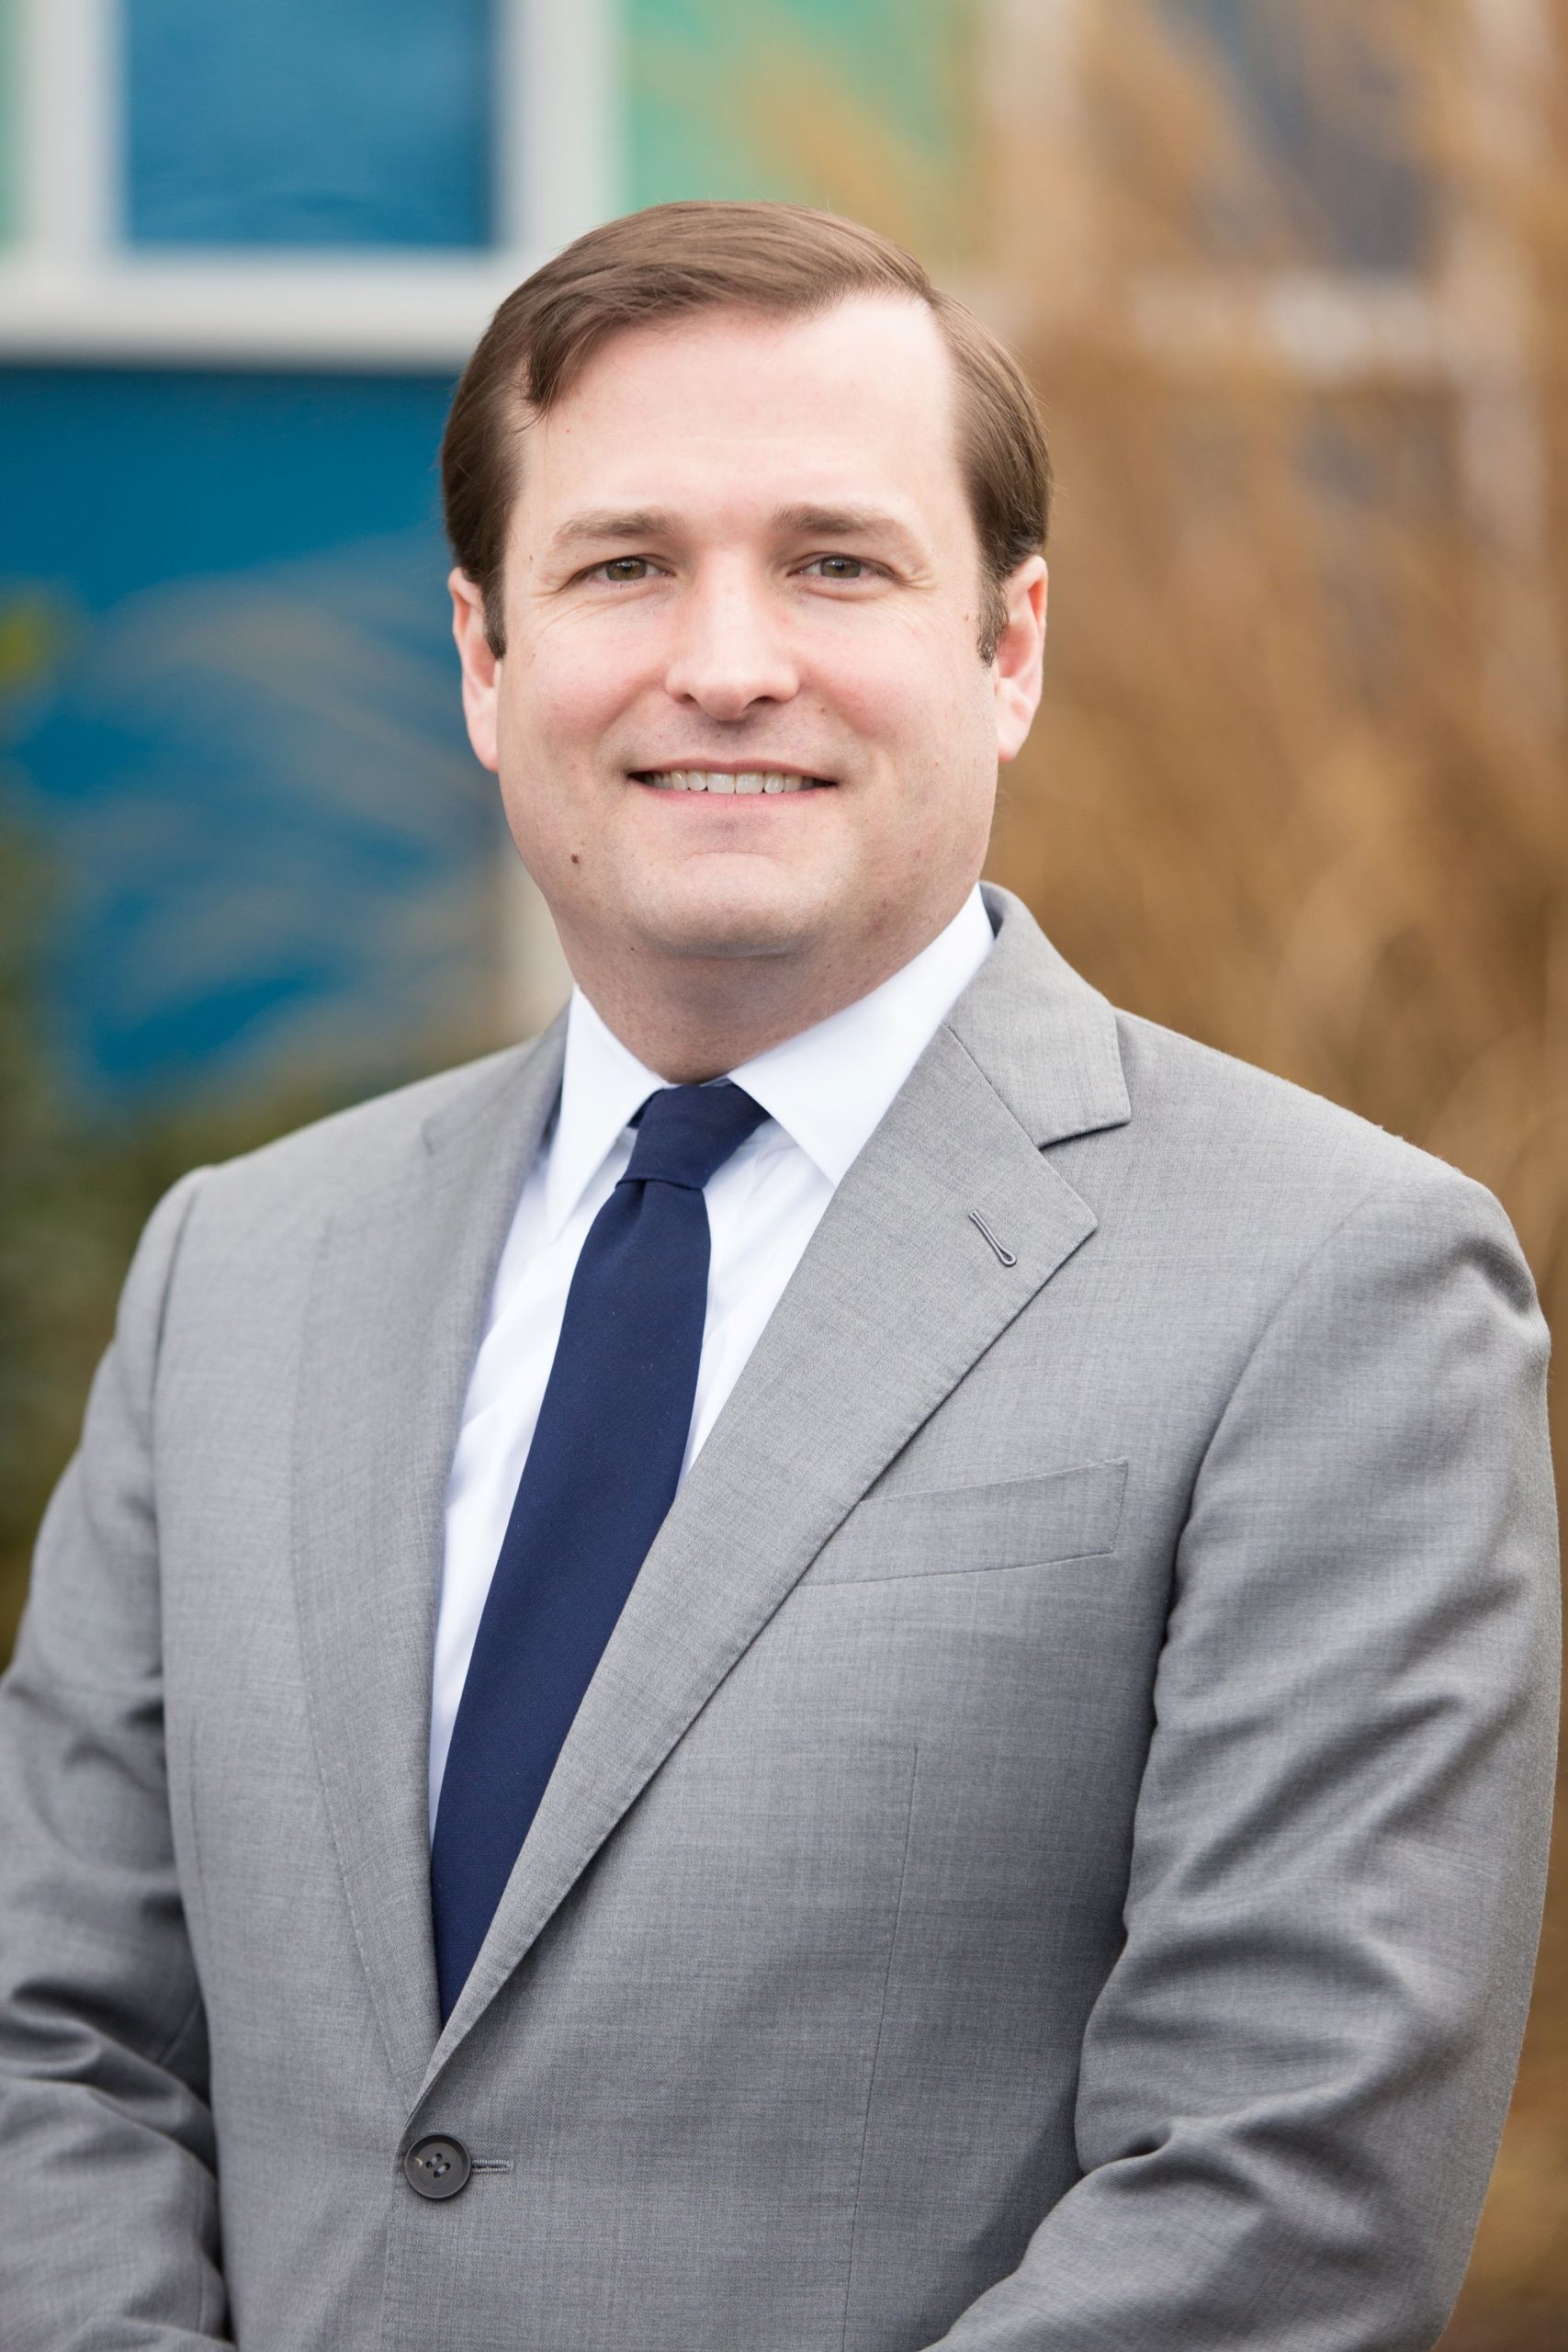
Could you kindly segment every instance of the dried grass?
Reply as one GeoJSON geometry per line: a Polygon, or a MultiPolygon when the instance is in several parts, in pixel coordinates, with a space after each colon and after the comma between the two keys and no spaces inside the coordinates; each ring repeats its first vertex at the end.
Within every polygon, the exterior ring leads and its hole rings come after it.
{"type": "MultiPolygon", "coordinates": [[[[1562,658],[1568,526],[1562,467],[1568,330],[1568,117],[1561,81],[1537,59],[1487,75],[1474,51],[1475,12],[1438,0],[1380,6],[1314,0],[1308,70],[1366,134],[1404,140],[1438,191],[1430,269],[1452,273],[1449,357],[1433,375],[1316,376],[1255,327],[1264,281],[1321,265],[1326,231],[1310,198],[1254,141],[1215,61],[1132,0],[1100,0],[1085,16],[1078,91],[1010,89],[998,143],[996,277],[1043,389],[1062,484],[1053,562],[1059,586],[1045,707],[1028,752],[1008,779],[991,870],[1029,899],[1066,954],[1117,1001],[1320,1091],[1465,1169],[1498,1192],[1517,1226],[1551,1319],[1568,1330],[1568,844],[1562,658]],[[1154,332],[1148,288],[1228,286],[1225,305],[1172,310],[1154,332]]],[[[1568,2308],[1568,1868],[1555,1879],[1525,2066],[1461,2313],[1470,2344],[1568,2308]]],[[[1558,1461],[1568,1460],[1562,1384],[1554,1400],[1558,1461]]]]}

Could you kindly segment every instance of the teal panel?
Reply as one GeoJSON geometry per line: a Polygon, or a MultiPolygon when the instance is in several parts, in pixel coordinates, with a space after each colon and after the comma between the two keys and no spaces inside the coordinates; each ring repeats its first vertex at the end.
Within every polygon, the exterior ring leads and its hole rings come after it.
{"type": "Polygon", "coordinates": [[[976,0],[626,0],[632,199],[638,206],[679,197],[777,198],[814,203],[851,214],[899,237],[937,267],[965,262],[976,248],[975,135],[976,0]]]}
{"type": "Polygon", "coordinates": [[[127,108],[124,142],[129,235],[134,243],[191,245],[481,247],[491,240],[494,0],[247,0],[244,6],[214,7],[211,0],[120,0],[127,108]]]}

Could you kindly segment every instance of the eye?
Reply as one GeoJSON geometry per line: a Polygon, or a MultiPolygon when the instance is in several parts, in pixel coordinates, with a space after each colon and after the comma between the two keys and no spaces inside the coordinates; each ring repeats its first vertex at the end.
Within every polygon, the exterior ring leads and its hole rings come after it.
{"type": "Polygon", "coordinates": [[[873,568],[863,560],[841,555],[824,555],[810,560],[803,569],[808,572],[815,571],[825,579],[845,582],[851,582],[872,576],[873,568]]]}
{"type": "Polygon", "coordinates": [[[585,576],[591,579],[602,579],[613,583],[637,583],[652,576],[654,568],[650,560],[640,556],[627,556],[610,560],[592,569],[585,576]]]}

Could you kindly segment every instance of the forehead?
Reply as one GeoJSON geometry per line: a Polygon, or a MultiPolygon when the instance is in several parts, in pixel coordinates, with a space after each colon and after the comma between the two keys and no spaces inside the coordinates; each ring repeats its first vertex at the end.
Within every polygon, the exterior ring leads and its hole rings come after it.
{"type": "Polygon", "coordinates": [[[818,315],[784,317],[730,311],[700,311],[617,333],[604,344],[555,407],[525,429],[514,534],[527,545],[556,526],[563,511],[581,503],[740,515],[795,503],[883,497],[919,513],[929,532],[939,536],[968,519],[956,446],[954,368],[938,325],[924,303],[890,297],[853,297],[818,315]]]}

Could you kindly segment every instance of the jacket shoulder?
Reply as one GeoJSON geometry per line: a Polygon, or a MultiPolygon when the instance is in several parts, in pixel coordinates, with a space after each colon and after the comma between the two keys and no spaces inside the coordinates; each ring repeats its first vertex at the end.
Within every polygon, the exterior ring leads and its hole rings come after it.
{"type": "Polygon", "coordinates": [[[1414,1284],[1436,1284],[1461,1265],[1483,1268],[1488,1282],[1535,1326],[1539,1312],[1530,1271],[1506,1211],[1486,1187],[1432,1154],[1309,1090],[1134,1014],[1115,1015],[1132,1115],[1125,1127],[1070,1145],[1060,1167],[1151,1285],[1163,1284],[1172,1312],[1195,1327],[1226,1308],[1248,1347],[1301,1283],[1323,1278],[1365,1297],[1401,1269],[1414,1284]]]}
{"type": "Polygon", "coordinates": [[[433,1075],[322,1117],[253,1150],[202,1171],[202,1189],[209,1202],[221,1198],[231,1209],[254,1209],[285,1202],[303,1204],[333,1200],[377,1190],[389,1170],[421,1148],[423,1135],[434,1123],[450,1129],[480,1114],[514,1082],[542,1041],[535,1039],[433,1075]]]}
{"type": "Polygon", "coordinates": [[[1506,1222],[1499,1204],[1486,1188],[1435,1155],[1309,1089],[1137,1015],[1118,1010],[1116,1019],[1134,1128],[1178,1178],[1182,1173],[1236,1213],[1289,1203],[1302,1239],[1322,1235],[1362,1204],[1384,1195],[1506,1222]]]}

